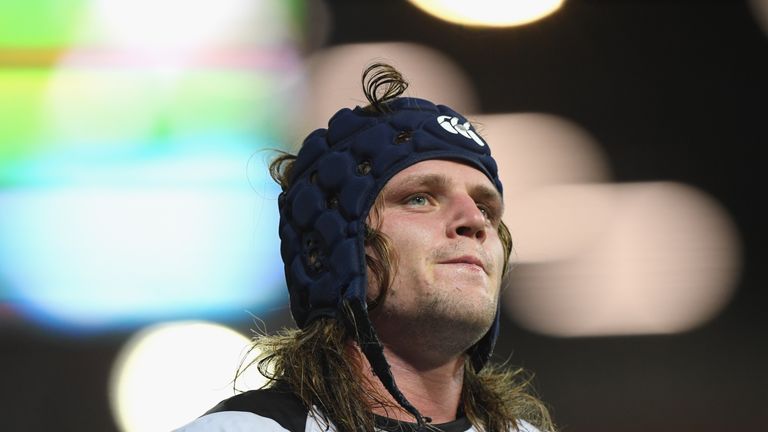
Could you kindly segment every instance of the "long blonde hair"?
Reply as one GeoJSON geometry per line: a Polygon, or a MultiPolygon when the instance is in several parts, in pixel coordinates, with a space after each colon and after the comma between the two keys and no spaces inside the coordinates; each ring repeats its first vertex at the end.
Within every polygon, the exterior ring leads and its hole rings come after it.
{"type": "MultiPolygon", "coordinates": [[[[291,389],[308,409],[317,408],[315,415],[336,426],[337,432],[373,432],[375,428],[374,408],[381,408],[385,411],[401,409],[385,396],[371,392],[357,360],[348,345],[352,339],[341,321],[331,318],[320,318],[302,329],[284,329],[273,335],[258,335],[251,348],[259,351],[261,355],[244,368],[255,366],[269,380],[265,387],[284,385],[291,389]]],[[[487,432],[504,432],[517,430],[522,419],[544,431],[555,431],[548,409],[531,391],[532,376],[521,369],[489,363],[477,374],[467,357],[464,366],[462,400],[462,408],[469,421],[480,430],[487,432]]]]}

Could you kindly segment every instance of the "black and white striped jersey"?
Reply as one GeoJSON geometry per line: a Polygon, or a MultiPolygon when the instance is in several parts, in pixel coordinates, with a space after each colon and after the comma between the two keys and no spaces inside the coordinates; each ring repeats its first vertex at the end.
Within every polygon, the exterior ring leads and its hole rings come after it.
{"type": "MultiPolygon", "coordinates": [[[[317,415],[315,410],[307,409],[291,390],[274,388],[245,392],[223,401],[202,416],[173,432],[335,432],[335,427],[326,423],[322,416],[317,415]]],[[[376,417],[377,431],[386,432],[417,432],[416,424],[380,417],[376,417]]],[[[479,432],[464,416],[448,423],[430,425],[432,431],[447,432],[479,432]]],[[[512,432],[539,432],[536,428],[525,422],[521,422],[520,429],[512,432]]]]}

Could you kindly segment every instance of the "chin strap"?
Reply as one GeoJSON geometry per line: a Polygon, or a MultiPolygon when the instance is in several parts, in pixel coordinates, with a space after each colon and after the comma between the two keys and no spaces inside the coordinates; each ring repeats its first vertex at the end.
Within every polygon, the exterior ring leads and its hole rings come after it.
{"type": "Polygon", "coordinates": [[[367,307],[354,300],[346,302],[353,315],[343,320],[351,334],[356,334],[359,346],[371,365],[373,371],[396,402],[408,412],[414,416],[419,430],[423,430],[427,423],[431,422],[431,418],[423,416],[406,398],[399,389],[396,384],[388,363],[384,355],[383,347],[376,334],[367,312],[367,307]]]}

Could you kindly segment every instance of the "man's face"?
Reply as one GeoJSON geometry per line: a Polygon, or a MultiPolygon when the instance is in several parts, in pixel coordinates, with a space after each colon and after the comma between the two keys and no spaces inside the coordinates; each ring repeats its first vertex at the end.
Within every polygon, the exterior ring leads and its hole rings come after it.
{"type": "Polygon", "coordinates": [[[442,160],[427,160],[413,165],[394,176],[381,192],[378,219],[370,222],[388,237],[396,254],[393,282],[376,317],[377,331],[385,333],[390,329],[402,332],[404,327],[417,331],[435,332],[446,331],[457,338],[472,339],[458,343],[470,346],[485,333],[493,321],[495,314],[504,263],[504,249],[497,232],[503,210],[501,197],[489,179],[479,170],[461,163],[442,160]]]}

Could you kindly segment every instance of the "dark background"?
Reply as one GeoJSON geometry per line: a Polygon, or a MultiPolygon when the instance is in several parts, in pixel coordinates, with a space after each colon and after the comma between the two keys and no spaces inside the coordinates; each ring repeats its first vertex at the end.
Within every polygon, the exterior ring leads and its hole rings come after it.
{"type": "MultiPolygon", "coordinates": [[[[568,1],[559,12],[528,26],[497,30],[467,28],[439,21],[400,1],[328,1],[332,25],[325,46],[359,42],[404,41],[420,43],[438,49],[461,66],[473,81],[483,113],[527,111],[548,112],[571,119],[590,131],[604,147],[616,181],[672,180],[691,184],[716,198],[728,210],[741,235],[743,262],[736,293],[720,316],[685,335],[564,339],[535,335],[505,320],[497,355],[536,372],[536,387],[550,406],[559,425],[567,432],[634,431],[768,431],[768,345],[766,341],[766,275],[764,159],[759,158],[768,142],[768,35],[762,31],[745,1],[568,1]]],[[[77,339],[8,325],[0,328],[2,383],[0,387],[0,431],[116,431],[107,402],[107,379],[112,361],[129,333],[77,339]]],[[[313,16],[307,17],[308,35],[312,35],[313,16]]],[[[243,322],[240,329],[247,331],[251,323],[243,322]]]]}

